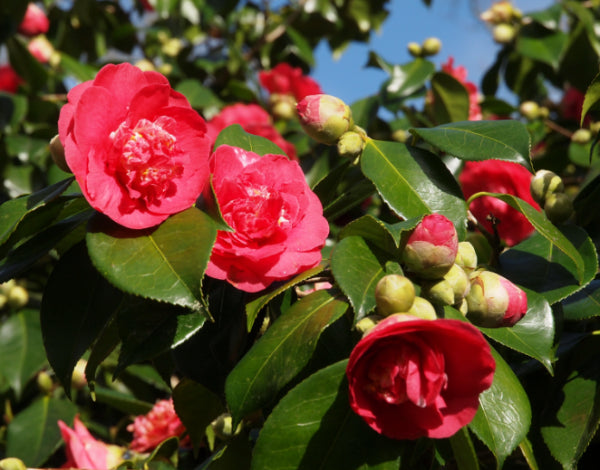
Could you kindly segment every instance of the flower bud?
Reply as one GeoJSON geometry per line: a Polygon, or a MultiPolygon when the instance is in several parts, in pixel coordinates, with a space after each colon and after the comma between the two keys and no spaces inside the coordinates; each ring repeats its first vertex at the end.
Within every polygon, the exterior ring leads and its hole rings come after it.
{"type": "Polygon", "coordinates": [[[572,142],[583,145],[588,143],[591,139],[592,135],[590,130],[581,128],[577,130],[572,134],[571,139],[572,142]]]}
{"type": "Polygon", "coordinates": [[[50,141],[49,147],[50,153],[54,162],[61,170],[71,174],[71,171],[66,162],[64,148],[57,133],[50,141]]]}
{"type": "Polygon", "coordinates": [[[361,134],[357,132],[353,131],[348,131],[343,134],[340,138],[337,144],[338,152],[340,156],[349,158],[354,159],[362,153],[365,143],[361,134]]]}
{"type": "Polygon", "coordinates": [[[445,279],[435,281],[425,282],[421,287],[421,295],[434,304],[442,306],[447,305],[454,305],[454,291],[452,285],[445,279]]]}
{"type": "Polygon", "coordinates": [[[297,104],[297,109],[301,125],[307,134],[317,141],[328,145],[332,145],[336,143],[339,138],[353,126],[351,111],[349,107],[340,99],[331,95],[321,94],[307,96],[297,104]]]}
{"type": "Polygon", "coordinates": [[[573,205],[570,197],[564,193],[551,193],[546,199],[544,206],[544,210],[549,220],[554,224],[561,224],[568,220],[573,212],[573,205]]]}
{"type": "Polygon", "coordinates": [[[370,315],[363,318],[357,322],[355,326],[356,330],[363,334],[363,336],[367,334],[375,325],[385,317],[378,315],[370,315]]]}
{"type": "Polygon", "coordinates": [[[275,93],[270,96],[269,101],[271,105],[271,111],[275,118],[285,120],[290,120],[294,118],[296,114],[295,106],[296,106],[295,100],[292,95],[275,93]]]}
{"type": "Polygon", "coordinates": [[[408,140],[411,134],[407,131],[403,129],[397,129],[392,133],[391,138],[395,141],[399,142],[404,143],[408,140]]]}
{"type": "Polygon", "coordinates": [[[514,27],[509,24],[504,23],[496,25],[493,29],[493,33],[492,31],[494,41],[500,44],[505,44],[509,43],[514,39],[516,32],[514,27]]]}
{"type": "Polygon", "coordinates": [[[54,384],[52,379],[49,374],[45,371],[40,371],[36,377],[36,381],[39,389],[42,393],[46,395],[50,395],[54,388],[54,384]]]}
{"type": "Polygon", "coordinates": [[[11,457],[0,460],[0,470],[27,470],[27,468],[23,461],[17,458],[11,457]]]}
{"type": "Polygon", "coordinates": [[[465,297],[459,304],[455,306],[464,316],[466,316],[468,312],[468,303],[465,297]]]}
{"type": "Polygon", "coordinates": [[[0,293],[0,310],[1,310],[6,306],[7,302],[7,298],[5,294],[0,293]]]}
{"type": "Polygon", "coordinates": [[[3,283],[0,283],[0,294],[8,295],[9,292],[17,285],[15,279],[10,280],[3,283]]]}
{"type": "Polygon", "coordinates": [[[538,118],[540,114],[540,108],[538,104],[534,101],[524,101],[520,106],[519,110],[521,114],[528,120],[533,120],[538,118]]]}
{"type": "Polygon", "coordinates": [[[551,171],[547,170],[539,170],[534,176],[531,181],[530,187],[530,191],[533,198],[537,203],[542,205],[549,195],[555,193],[562,193],[564,190],[564,185],[562,180],[558,175],[551,171]]]}
{"type": "Polygon", "coordinates": [[[422,46],[415,42],[410,42],[407,46],[408,51],[410,55],[416,58],[417,57],[421,57],[422,55],[422,46]]]}
{"type": "Polygon", "coordinates": [[[16,284],[10,291],[7,296],[7,302],[10,308],[17,310],[23,307],[28,303],[29,297],[28,293],[26,289],[16,284]]]}
{"type": "Polygon", "coordinates": [[[458,250],[458,239],[456,230],[451,221],[441,214],[430,214],[425,216],[415,228],[409,237],[402,254],[402,259],[408,270],[425,279],[440,279],[451,268],[455,261],[458,250]]]}
{"type": "Polygon", "coordinates": [[[375,298],[378,313],[383,316],[387,316],[396,313],[400,313],[407,312],[413,304],[415,297],[415,289],[413,284],[407,277],[396,274],[385,275],[377,284],[375,291],[375,298]]]}
{"type": "Polygon", "coordinates": [[[471,276],[471,291],[466,297],[468,308],[467,316],[474,324],[484,327],[491,327],[514,326],[527,312],[527,297],[524,291],[519,288],[507,279],[491,271],[480,271],[471,276]]]}
{"type": "Polygon", "coordinates": [[[478,263],[477,254],[475,248],[471,242],[467,241],[462,241],[464,242],[459,242],[458,247],[457,255],[455,260],[455,264],[459,265],[463,269],[467,275],[474,271],[476,268],[478,263]]]}
{"type": "Polygon", "coordinates": [[[422,44],[422,52],[423,56],[429,56],[436,55],[441,49],[442,44],[440,40],[436,37],[431,37],[424,40],[422,44]]]}
{"type": "Polygon", "coordinates": [[[445,275],[443,279],[447,281],[453,289],[454,299],[452,304],[460,303],[466,296],[470,290],[470,282],[469,277],[462,267],[455,263],[445,275]]]}
{"type": "Polygon", "coordinates": [[[514,19],[519,19],[522,15],[521,11],[513,6],[509,0],[503,0],[494,3],[489,9],[483,12],[480,16],[481,19],[492,24],[506,23],[511,21],[514,19]]]}
{"type": "Polygon", "coordinates": [[[431,320],[435,320],[437,317],[435,309],[429,301],[422,297],[416,296],[414,300],[413,304],[407,312],[409,314],[424,319],[431,320]]]}

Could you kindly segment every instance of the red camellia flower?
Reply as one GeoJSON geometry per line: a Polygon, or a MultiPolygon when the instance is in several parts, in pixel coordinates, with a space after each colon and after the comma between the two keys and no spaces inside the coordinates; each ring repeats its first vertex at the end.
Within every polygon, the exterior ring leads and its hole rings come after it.
{"type": "Polygon", "coordinates": [[[473,82],[467,81],[467,69],[463,66],[453,66],[454,61],[454,57],[449,57],[446,63],[442,65],[442,71],[443,71],[451,75],[464,85],[463,86],[468,90],[470,106],[469,107],[469,120],[481,120],[482,118],[481,108],[479,104],[479,99],[478,88],[473,82]]]}
{"type": "Polygon", "coordinates": [[[61,468],[109,469],[117,467],[119,463],[123,461],[122,457],[124,449],[114,445],[108,445],[94,438],[80,420],[77,415],[74,420],[74,424],[73,429],[59,419],[58,424],[62,437],[66,444],[66,449],[67,461],[61,468]]]}
{"type": "Polygon", "coordinates": [[[140,229],[157,225],[170,215],[192,207],[208,180],[208,161],[210,150],[210,141],[206,134],[206,123],[190,106],[185,97],[172,89],[164,75],[150,71],[144,72],[128,63],[118,65],[107,65],[100,70],[95,79],[76,86],[68,93],[68,102],[61,110],[58,126],[60,139],[64,147],[66,162],[73,173],[90,205],[123,226],[140,229]]]}
{"type": "Polygon", "coordinates": [[[272,94],[293,95],[297,101],[301,101],[305,96],[323,93],[318,83],[311,78],[303,74],[302,69],[298,67],[293,67],[286,63],[280,63],[269,71],[263,71],[259,72],[259,80],[262,86],[272,94]]]}
{"type": "MultiPolygon", "coordinates": [[[[576,88],[569,86],[566,90],[561,101],[560,106],[563,118],[575,121],[579,123],[583,106],[585,95],[576,88]]],[[[589,124],[589,118],[585,118],[587,119],[589,124]]]]}
{"type": "MultiPolygon", "coordinates": [[[[219,279],[225,279],[237,288],[247,292],[257,292],[265,288],[275,281],[283,280],[317,265],[321,259],[321,251],[330,228],[322,213],[322,207],[318,198],[309,188],[299,165],[284,156],[268,154],[263,156],[235,147],[224,145],[217,148],[211,158],[214,190],[223,218],[234,231],[219,231],[206,273],[210,276],[219,279]]],[[[212,199],[208,189],[204,193],[210,204],[212,199]]]]}
{"type": "Polygon", "coordinates": [[[10,65],[2,65],[0,68],[0,91],[4,91],[10,93],[16,93],[18,89],[18,85],[23,81],[21,79],[10,65]]]}
{"type": "MultiPolygon", "coordinates": [[[[533,199],[530,192],[530,183],[533,176],[527,169],[518,163],[496,160],[487,160],[483,161],[467,161],[459,178],[463,193],[466,199],[478,192],[489,192],[509,194],[516,196],[528,203],[538,210],[541,210],[539,206],[533,199]]],[[[474,200],[469,207],[474,216],[489,232],[493,233],[493,224],[489,217],[493,217],[497,223],[496,228],[499,235],[509,246],[513,246],[529,236],[535,230],[527,218],[504,202],[492,197],[484,196],[474,200]]]]}
{"type": "Polygon", "coordinates": [[[495,367],[495,363],[488,344],[478,329],[466,322],[447,319],[425,320],[409,315],[399,314],[388,317],[376,325],[355,347],[351,353],[346,371],[349,383],[349,398],[351,407],[372,428],[379,433],[393,439],[444,438],[451,436],[473,419],[479,406],[478,395],[491,386],[495,367]]]}
{"type": "Polygon", "coordinates": [[[22,34],[28,36],[35,36],[39,34],[43,34],[47,32],[49,28],[49,21],[46,15],[42,9],[34,3],[29,3],[23,19],[17,30],[22,34]]]}
{"type": "Polygon", "coordinates": [[[214,143],[220,131],[229,126],[235,124],[241,125],[244,130],[249,133],[267,138],[277,145],[284,151],[286,155],[292,159],[297,159],[297,154],[294,145],[284,139],[274,126],[270,114],[257,104],[249,104],[237,103],[223,108],[220,113],[211,119],[208,123],[208,133],[214,145],[214,143]]]}
{"type": "Polygon", "coordinates": [[[137,452],[146,452],[152,450],[165,440],[171,437],[179,437],[185,432],[185,428],[176,413],[171,399],[166,400],[159,400],[148,414],[136,417],[133,423],[127,426],[127,430],[133,433],[133,440],[131,444],[131,449],[137,452]]]}

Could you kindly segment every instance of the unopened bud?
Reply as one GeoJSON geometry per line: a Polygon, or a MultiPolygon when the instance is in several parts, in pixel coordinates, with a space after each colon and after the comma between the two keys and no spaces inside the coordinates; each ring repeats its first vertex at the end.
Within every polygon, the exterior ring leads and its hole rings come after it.
{"type": "Polygon", "coordinates": [[[411,134],[407,131],[403,129],[397,129],[392,133],[391,138],[395,141],[399,142],[404,143],[408,140],[411,134]]]}
{"type": "Polygon", "coordinates": [[[519,288],[507,279],[491,271],[480,271],[473,275],[471,281],[471,289],[466,298],[468,306],[467,316],[474,324],[484,327],[492,327],[511,326],[515,324],[527,313],[527,297],[524,291],[519,288]]]}
{"type": "Polygon", "coordinates": [[[520,106],[519,110],[521,114],[528,120],[533,120],[538,118],[540,114],[540,108],[538,104],[534,101],[524,101],[520,106]]]}
{"type": "Polygon", "coordinates": [[[415,298],[415,289],[413,284],[407,277],[397,274],[389,274],[380,279],[375,288],[375,297],[377,310],[380,315],[387,316],[396,313],[400,313],[407,312],[412,305],[415,298]]]}
{"type": "Polygon", "coordinates": [[[458,239],[456,230],[452,222],[441,214],[430,214],[425,216],[415,228],[409,237],[402,254],[402,259],[408,270],[425,279],[439,279],[451,268],[455,261],[458,249],[458,239]]]}
{"type": "Polygon", "coordinates": [[[330,95],[322,94],[306,96],[297,106],[298,115],[303,128],[308,135],[317,141],[328,145],[332,145],[336,143],[339,138],[353,126],[351,111],[349,107],[340,99],[330,95]]]}
{"type": "Polygon", "coordinates": [[[591,139],[592,135],[590,130],[588,129],[582,129],[584,128],[576,130],[573,134],[572,133],[571,140],[572,142],[583,145],[588,143],[591,139]]]}
{"type": "Polygon", "coordinates": [[[285,94],[272,94],[269,99],[271,106],[271,110],[275,118],[285,120],[290,120],[294,118],[296,114],[295,106],[296,106],[295,100],[293,96],[285,94]]]}
{"type": "Polygon", "coordinates": [[[521,11],[513,6],[509,0],[503,0],[494,3],[489,9],[483,12],[480,16],[482,20],[492,24],[506,23],[510,22],[514,19],[519,19],[522,15],[521,11]]]}
{"type": "Polygon", "coordinates": [[[73,370],[71,378],[71,385],[74,389],[79,390],[83,388],[87,385],[87,381],[85,373],[85,369],[87,365],[87,361],[80,359],[76,364],[73,370]]]}
{"type": "Polygon", "coordinates": [[[354,159],[362,153],[365,143],[361,134],[357,132],[353,131],[348,131],[343,134],[340,138],[337,144],[338,152],[340,156],[349,158],[354,159]]]}
{"type": "Polygon", "coordinates": [[[378,315],[370,315],[363,318],[357,322],[355,326],[356,330],[365,335],[369,333],[375,325],[385,317],[378,315]]]}
{"type": "Polygon", "coordinates": [[[11,457],[0,460],[0,470],[27,470],[27,468],[23,461],[17,458],[11,457]]]}
{"type": "Polygon", "coordinates": [[[149,60],[144,58],[137,61],[134,65],[143,71],[154,71],[155,67],[153,63],[149,60]]]}
{"type": "Polygon", "coordinates": [[[464,316],[466,316],[468,312],[468,303],[465,297],[456,307],[464,316]]]}
{"type": "Polygon", "coordinates": [[[437,317],[435,309],[431,303],[426,299],[420,296],[416,296],[413,303],[412,307],[406,312],[409,314],[424,319],[431,320],[435,320],[437,317]]]}
{"type": "Polygon", "coordinates": [[[26,289],[18,285],[17,285],[11,289],[7,296],[7,302],[10,308],[15,309],[19,309],[25,306],[29,302],[29,297],[28,293],[26,289]]]}
{"type": "Polygon", "coordinates": [[[63,145],[60,140],[59,135],[55,135],[50,141],[49,148],[51,156],[55,164],[64,172],[71,173],[71,171],[66,162],[65,157],[65,153],[63,145]]]}
{"type": "Polygon", "coordinates": [[[434,304],[442,306],[447,305],[454,305],[454,291],[452,285],[445,279],[434,281],[424,282],[421,287],[421,295],[434,304]]]}
{"type": "Polygon", "coordinates": [[[533,198],[538,204],[543,205],[548,196],[555,193],[562,193],[564,190],[564,185],[562,180],[558,175],[551,171],[547,170],[538,170],[535,174],[530,183],[530,191],[533,198]]]}
{"type": "Polygon", "coordinates": [[[183,48],[183,42],[178,38],[170,38],[162,45],[161,49],[164,54],[171,57],[176,57],[183,48]]]}
{"type": "Polygon", "coordinates": [[[469,277],[462,268],[462,267],[455,263],[445,275],[443,279],[447,281],[453,289],[454,297],[452,304],[458,304],[463,300],[470,290],[470,282],[469,277]]]}
{"type": "Polygon", "coordinates": [[[516,33],[515,29],[512,25],[503,23],[496,25],[493,29],[493,33],[492,31],[494,41],[500,44],[506,44],[511,42],[514,38],[516,33]]]}
{"type": "Polygon", "coordinates": [[[431,37],[424,40],[422,44],[422,52],[423,56],[432,56],[438,54],[441,49],[442,44],[440,40],[436,37],[431,37]]]}
{"type": "Polygon", "coordinates": [[[6,295],[1,293],[0,294],[0,310],[2,310],[6,305],[8,300],[6,295]]]}
{"type": "Polygon", "coordinates": [[[54,388],[54,383],[52,379],[49,374],[45,371],[40,371],[36,377],[36,381],[39,389],[42,393],[46,395],[50,395],[54,388]]]}
{"type": "Polygon", "coordinates": [[[475,248],[471,242],[467,241],[462,241],[464,242],[459,242],[458,247],[457,255],[455,260],[455,264],[459,265],[464,270],[466,274],[469,274],[476,269],[478,263],[477,254],[475,248]]]}
{"type": "Polygon", "coordinates": [[[410,42],[407,46],[408,51],[410,55],[416,58],[422,56],[422,49],[421,45],[415,42],[410,42]]]}
{"type": "Polygon", "coordinates": [[[554,224],[559,225],[567,221],[572,214],[574,209],[570,196],[564,193],[551,193],[546,199],[544,206],[544,211],[550,221],[554,224]]]}

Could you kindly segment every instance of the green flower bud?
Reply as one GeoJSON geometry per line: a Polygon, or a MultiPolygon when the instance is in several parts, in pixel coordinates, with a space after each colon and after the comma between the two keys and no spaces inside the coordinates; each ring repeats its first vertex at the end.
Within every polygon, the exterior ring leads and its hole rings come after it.
{"type": "Polygon", "coordinates": [[[511,42],[514,38],[516,34],[515,28],[509,24],[504,23],[496,25],[493,29],[493,33],[492,31],[494,41],[500,44],[506,44],[511,42]]]}
{"type": "Polygon", "coordinates": [[[468,312],[468,303],[465,297],[456,307],[464,316],[466,316],[468,312]]]}
{"type": "Polygon", "coordinates": [[[590,130],[586,129],[578,129],[572,134],[571,139],[572,142],[583,145],[588,143],[591,139],[592,135],[590,130]]]}
{"type": "Polygon", "coordinates": [[[42,393],[46,395],[50,395],[54,388],[54,384],[52,379],[49,374],[45,371],[40,371],[36,377],[36,381],[39,389],[42,393]]]}
{"type": "Polygon", "coordinates": [[[431,37],[424,40],[422,44],[422,52],[423,56],[429,56],[436,55],[441,49],[442,44],[440,40],[436,37],[431,37]]]}
{"type": "Polygon", "coordinates": [[[50,141],[49,147],[50,153],[54,162],[61,170],[71,174],[71,171],[66,162],[65,157],[64,148],[60,140],[58,135],[55,135],[50,141]]]}
{"type": "Polygon", "coordinates": [[[409,139],[411,134],[407,131],[403,129],[397,129],[392,133],[391,138],[395,141],[399,142],[404,143],[409,139]]]}
{"type": "Polygon", "coordinates": [[[564,193],[551,193],[546,199],[544,206],[544,210],[549,220],[554,224],[561,224],[568,220],[573,212],[573,205],[570,197],[564,193]]]}
{"type": "Polygon", "coordinates": [[[415,289],[413,284],[407,277],[396,274],[387,275],[380,279],[376,286],[375,295],[377,310],[380,315],[387,316],[396,313],[400,313],[407,312],[413,304],[415,297],[415,289]]]}
{"type": "Polygon", "coordinates": [[[378,315],[370,315],[363,318],[357,322],[355,326],[356,330],[363,334],[363,336],[367,334],[376,324],[385,317],[378,315]]]}
{"type": "Polygon", "coordinates": [[[520,112],[525,118],[529,120],[533,120],[538,118],[540,114],[540,108],[537,102],[531,101],[526,101],[521,104],[519,108],[520,112]]]}
{"type": "Polygon", "coordinates": [[[543,205],[545,200],[550,194],[557,193],[562,193],[564,190],[564,185],[562,179],[557,175],[551,171],[547,170],[539,170],[534,176],[531,181],[530,187],[530,191],[533,198],[538,204],[543,205]]]}
{"type": "Polygon", "coordinates": [[[423,283],[421,290],[421,295],[434,304],[442,306],[447,305],[454,305],[454,290],[451,283],[444,279],[441,280],[423,283]]]}
{"type": "Polygon", "coordinates": [[[0,460],[0,470],[27,470],[27,468],[23,461],[19,459],[10,457],[0,460]]]}
{"type": "Polygon", "coordinates": [[[447,281],[453,289],[454,297],[452,304],[457,304],[463,300],[470,290],[470,281],[468,276],[464,270],[458,264],[454,264],[446,274],[445,274],[443,279],[447,281]]]}
{"type": "Polygon", "coordinates": [[[340,99],[331,95],[320,94],[307,96],[297,104],[298,117],[303,128],[308,135],[317,141],[329,145],[334,145],[343,134],[352,128],[353,124],[351,112],[350,108],[340,99]]]}
{"type": "Polygon", "coordinates": [[[3,283],[0,283],[0,294],[8,295],[9,292],[17,285],[15,279],[10,280],[3,283]]]}
{"type": "Polygon", "coordinates": [[[8,300],[6,295],[0,293],[0,310],[4,308],[6,305],[8,300]]]}
{"type": "Polygon", "coordinates": [[[422,46],[415,42],[410,42],[407,47],[408,51],[410,55],[416,58],[422,56],[422,46]]]}
{"type": "Polygon", "coordinates": [[[17,285],[11,289],[7,296],[7,302],[9,306],[14,309],[19,309],[25,306],[29,302],[29,297],[28,293],[26,289],[18,285],[17,285]]]}
{"type": "Polygon", "coordinates": [[[285,94],[277,94],[275,93],[270,96],[269,101],[271,106],[271,110],[276,119],[289,120],[293,119],[296,115],[296,104],[293,96],[285,94]]]}
{"type": "Polygon", "coordinates": [[[429,301],[422,297],[416,296],[414,300],[413,304],[407,312],[409,314],[424,319],[431,320],[435,320],[437,317],[435,309],[429,301]]]}
{"type": "Polygon", "coordinates": [[[349,158],[354,159],[362,153],[365,143],[363,139],[363,135],[361,133],[353,131],[348,131],[343,134],[338,141],[337,146],[338,152],[340,156],[349,158]]]}
{"type": "Polygon", "coordinates": [[[466,272],[464,273],[469,274],[476,269],[478,263],[477,254],[474,245],[468,241],[462,241],[464,242],[459,242],[457,255],[454,263],[458,265],[466,272]]]}

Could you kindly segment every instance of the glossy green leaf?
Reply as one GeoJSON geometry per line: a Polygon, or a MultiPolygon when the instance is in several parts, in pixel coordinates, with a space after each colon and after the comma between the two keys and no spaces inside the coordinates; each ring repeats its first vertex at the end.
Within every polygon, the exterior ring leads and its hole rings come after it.
{"type": "Polygon", "coordinates": [[[149,403],[135,398],[129,393],[121,392],[121,391],[97,385],[95,393],[97,402],[106,404],[115,409],[127,414],[134,415],[143,415],[148,413],[152,408],[154,403],[149,403]]]}
{"type": "Polygon", "coordinates": [[[47,397],[43,397],[32,404],[15,416],[8,426],[6,438],[6,455],[21,459],[29,467],[41,467],[46,461],[58,448],[62,441],[61,434],[56,421],[61,420],[70,425],[73,421],[77,410],[76,406],[69,401],[47,397]]]}
{"type": "Polygon", "coordinates": [[[464,427],[449,438],[453,453],[455,459],[459,470],[479,470],[479,462],[468,428],[464,427]]]}
{"type": "Polygon", "coordinates": [[[339,236],[339,240],[351,236],[359,236],[372,243],[376,246],[384,250],[392,253],[403,244],[403,239],[417,224],[420,219],[412,219],[391,224],[377,219],[370,215],[366,215],[352,221],[343,228],[339,236]]]}
{"type": "Polygon", "coordinates": [[[81,242],[63,256],[52,272],[45,289],[40,312],[41,327],[47,356],[50,363],[68,396],[70,395],[71,378],[74,367],[83,354],[100,333],[110,318],[119,308],[122,296],[120,292],[111,286],[92,266],[86,252],[85,245],[81,242]]]}
{"type": "Polygon", "coordinates": [[[131,230],[117,225],[104,218],[98,218],[96,224],[92,224],[87,236],[88,251],[95,266],[113,285],[128,293],[181,306],[200,311],[202,298],[200,289],[203,275],[207,265],[216,235],[215,222],[206,214],[195,208],[190,209],[172,216],[155,229],[141,230],[131,230]]]}
{"type": "Polygon", "coordinates": [[[588,114],[592,111],[600,109],[600,74],[598,74],[590,84],[586,92],[582,108],[580,122],[580,126],[584,128],[584,122],[588,114]]]}
{"type": "Polygon", "coordinates": [[[9,317],[0,324],[0,375],[7,379],[18,400],[26,384],[46,363],[46,357],[42,341],[39,312],[35,310],[25,310],[9,317]]]}
{"type": "Polygon", "coordinates": [[[277,405],[265,423],[255,447],[251,470],[326,470],[398,470],[405,443],[388,439],[371,430],[351,409],[348,402],[347,382],[344,375],[347,361],[343,360],[317,372],[290,391],[277,405]]]}
{"type": "Polygon", "coordinates": [[[217,450],[199,467],[195,470],[250,470],[250,464],[252,457],[252,447],[247,435],[242,433],[227,441],[226,444],[217,450]]]}
{"type": "Polygon", "coordinates": [[[361,167],[365,176],[372,181],[381,196],[394,212],[404,219],[419,217],[431,213],[440,213],[452,220],[462,240],[466,231],[466,204],[456,180],[438,157],[426,151],[399,143],[368,140],[361,159],[361,167]]]}
{"type": "MultiPolygon", "coordinates": [[[[581,254],[569,239],[554,225],[548,220],[544,213],[537,210],[525,201],[513,195],[494,193],[481,192],[475,194],[469,198],[469,202],[481,196],[491,196],[503,201],[521,213],[526,216],[538,233],[550,243],[552,250],[559,250],[563,254],[573,263],[576,276],[576,282],[581,285],[585,284],[586,274],[589,270],[581,254]]],[[[527,283],[521,283],[529,288],[531,286],[527,283]]],[[[587,265],[593,264],[589,259],[587,265]]],[[[584,239],[581,243],[585,243],[584,239]]]]}
{"type": "Polygon", "coordinates": [[[586,285],[583,289],[568,297],[563,302],[563,310],[565,319],[572,320],[580,320],[589,319],[600,316],[600,280],[593,280],[590,284],[586,285]]]}
{"type": "Polygon", "coordinates": [[[342,291],[349,299],[355,313],[355,321],[360,320],[375,308],[375,288],[377,283],[385,274],[385,258],[371,248],[363,238],[356,236],[352,236],[342,239],[336,246],[332,254],[331,267],[334,278],[342,291]]]}
{"type": "Polygon", "coordinates": [[[98,70],[94,67],[90,65],[75,59],[67,54],[61,52],[60,57],[60,68],[69,75],[77,78],[81,82],[94,79],[96,75],[98,70]]]}
{"type": "Polygon", "coordinates": [[[220,109],[223,104],[219,97],[209,88],[203,86],[199,80],[191,79],[187,79],[182,81],[176,86],[176,90],[181,93],[186,97],[193,108],[205,110],[206,109],[220,109]]]}
{"type": "Polygon", "coordinates": [[[479,161],[491,158],[519,163],[531,170],[532,168],[529,156],[530,138],[526,127],[520,121],[506,120],[498,121],[474,121],[456,122],[431,128],[421,128],[411,129],[411,132],[442,151],[461,159],[471,161],[479,161]]]}
{"type": "Polygon", "coordinates": [[[548,237],[536,232],[530,237],[519,244],[504,252],[500,257],[501,272],[512,281],[542,294],[551,305],[576,292],[589,283],[595,276],[598,266],[596,251],[593,243],[584,230],[575,226],[563,226],[559,229],[548,225],[551,229],[548,237]],[[573,259],[577,254],[584,268],[580,271],[573,259]],[[556,232],[560,237],[555,236],[556,232]]]}
{"type": "Polygon", "coordinates": [[[522,55],[549,65],[555,69],[557,69],[563,54],[567,45],[568,35],[561,31],[550,31],[537,24],[533,23],[521,28],[517,37],[516,50],[522,55]]]}
{"type": "Polygon", "coordinates": [[[480,395],[480,406],[474,418],[469,427],[475,434],[494,454],[500,468],[505,460],[526,437],[531,423],[531,408],[529,400],[518,379],[510,367],[498,353],[492,347],[492,353],[496,362],[496,369],[491,387],[480,395]]]}
{"type": "Polygon", "coordinates": [[[418,58],[410,62],[402,65],[395,65],[391,67],[390,74],[390,79],[385,82],[383,86],[387,99],[394,98],[404,98],[409,96],[423,88],[435,71],[435,65],[431,62],[424,59],[418,58]]]}
{"type": "Polygon", "coordinates": [[[482,332],[499,343],[536,359],[542,363],[551,374],[553,370],[554,353],[553,344],[555,329],[554,318],[548,301],[541,295],[526,289],[528,308],[526,315],[513,327],[491,328],[481,328],[482,332]]]}
{"type": "Polygon", "coordinates": [[[560,4],[556,4],[544,10],[541,10],[528,13],[526,16],[534,21],[539,23],[546,28],[553,30],[559,27],[560,18],[562,13],[562,8],[560,4]]]}
{"type": "Polygon", "coordinates": [[[277,395],[308,363],[316,347],[319,337],[324,329],[344,314],[348,307],[346,303],[325,291],[317,291],[294,304],[288,311],[281,315],[240,361],[227,377],[225,392],[230,409],[235,422],[239,422],[244,416],[251,412],[272,404],[277,395]]]}
{"type": "Polygon", "coordinates": [[[441,124],[468,120],[469,116],[469,95],[464,85],[450,74],[443,72],[436,72],[431,79],[431,89],[433,93],[433,100],[432,107],[434,116],[436,123],[441,124]]]}
{"type": "Polygon", "coordinates": [[[600,347],[600,336],[591,336],[577,345],[570,355],[565,359],[565,376],[549,394],[542,418],[541,427],[541,433],[545,442],[554,458],[566,469],[576,469],[578,461],[588,447],[600,424],[600,395],[598,391],[598,384],[600,380],[600,365],[597,358],[600,347]]]}
{"type": "Polygon", "coordinates": [[[270,140],[263,137],[248,133],[238,124],[234,124],[222,130],[219,134],[215,143],[214,148],[216,148],[221,145],[228,145],[238,147],[248,151],[251,151],[259,155],[272,154],[276,154],[285,155],[282,149],[270,140]]]}

